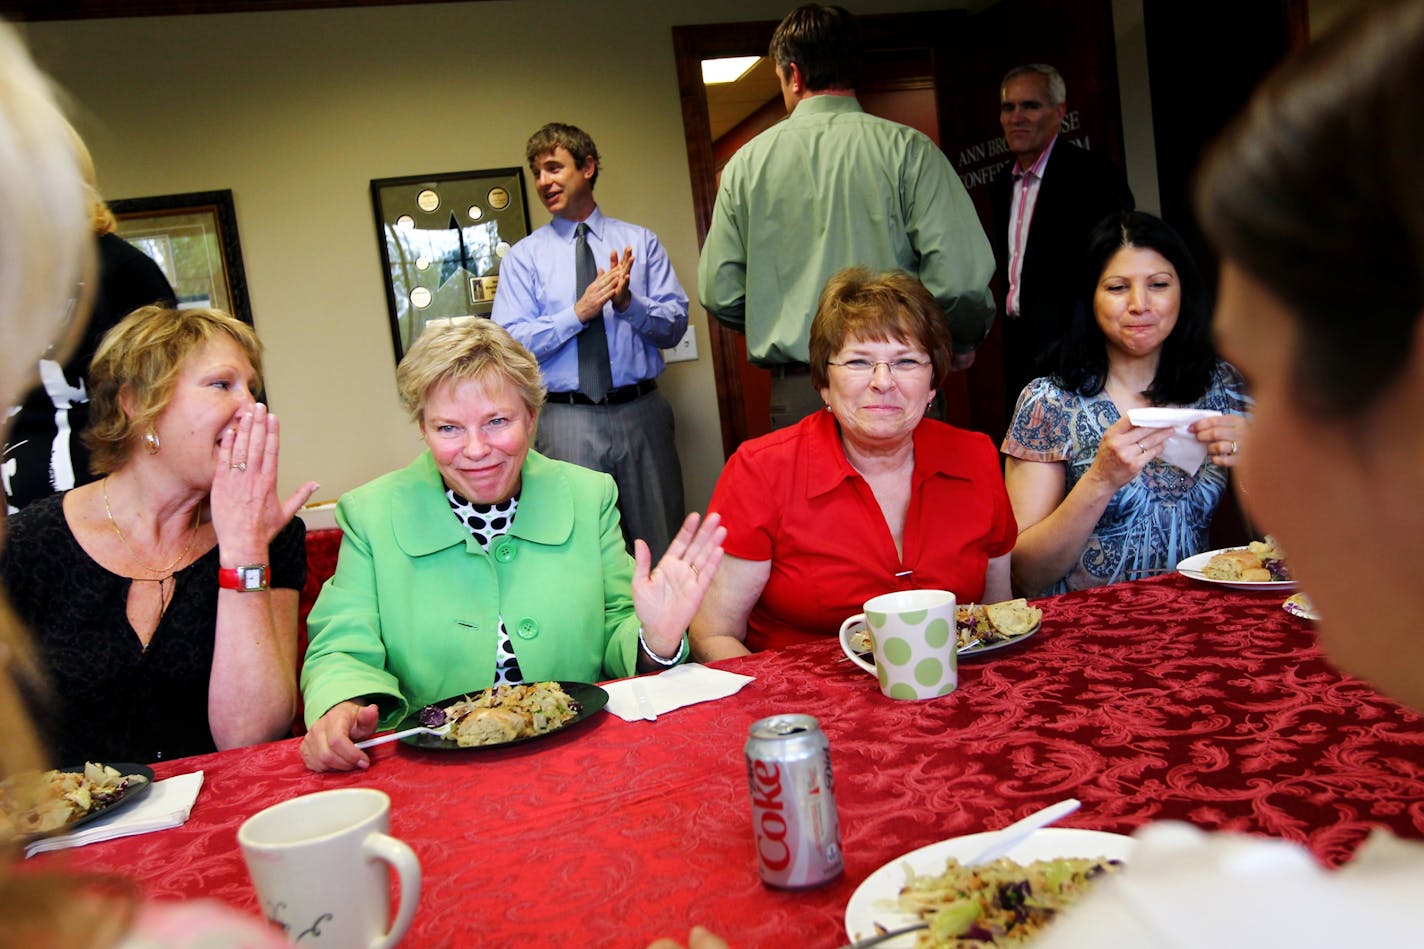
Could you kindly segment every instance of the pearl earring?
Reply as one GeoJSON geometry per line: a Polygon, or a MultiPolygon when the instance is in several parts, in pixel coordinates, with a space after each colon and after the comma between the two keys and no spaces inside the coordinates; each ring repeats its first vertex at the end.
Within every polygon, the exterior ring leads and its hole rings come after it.
{"type": "Polygon", "coordinates": [[[142,438],[148,454],[153,455],[157,454],[161,447],[161,441],[156,431],[151,428],[143,434],[142,438]]]}

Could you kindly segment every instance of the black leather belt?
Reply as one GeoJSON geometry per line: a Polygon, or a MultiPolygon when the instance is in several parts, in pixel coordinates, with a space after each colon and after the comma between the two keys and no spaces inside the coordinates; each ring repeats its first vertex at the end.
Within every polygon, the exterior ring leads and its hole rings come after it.
{"type": "Polygon", "coordinates": [[[600,400],[594,400],[583,393],[575,391],[559,392],[547,392],[546,401],[550,403],[593,406],[598,405],[616,405],[630,402],[656,389],[656,381],[649,379],[630,385],[612,389],[600,400]]]}
{"type": "Polygon", "coordinates": [[[771,375],[776,378],[782,378],[790,376],[810,374],[810,365],[803,363],[781,363],[772,365],[768,367],[771,375]]]}

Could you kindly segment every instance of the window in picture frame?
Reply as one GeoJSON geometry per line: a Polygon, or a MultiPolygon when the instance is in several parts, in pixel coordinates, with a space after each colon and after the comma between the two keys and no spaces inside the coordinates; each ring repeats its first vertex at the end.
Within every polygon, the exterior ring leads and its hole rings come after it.
{"type": "Polygon", "coordinates": [[[252,326],[253,318],[249,301],[233,200],[230,189],[115,200],[108,202],[118,222],[117,234],[156,261],[173,287],[180,307],[209,307],[223,310],[252,326]]]}

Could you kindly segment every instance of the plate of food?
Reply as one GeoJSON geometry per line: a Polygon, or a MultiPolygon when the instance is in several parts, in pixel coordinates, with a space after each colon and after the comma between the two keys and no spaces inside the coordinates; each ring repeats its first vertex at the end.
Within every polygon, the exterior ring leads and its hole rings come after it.
{"type": "MultiPolygon", "coordinates": [[[[1046,924],[1054,912],[1081,897],[1103,874],[1117,871],[1130,857],[1135,841],[1123,835],[1087,830],[1049,827],[1035,832],[1001,859],[974,869],[958,864],[981,853],[995,831],[952,838],[913,851],[884,864],[861,883],[846,906],[845,929],[850,942],[911,925],[952,903],[954,908],[934,930],[994,935],[1011,919],[1016,936],[1029,938],[1046,924]],[[1011,893],[1017,906],[1003,907],[1004,893],[1011,893]],[[1025,911],[1025,907],[1042,906],[1042,912],[1025,911]]],[[[930,932],[907,934],[881,944],[886,947],[914,947],[918,937],[930,940],[930,932]]],[[[924,946],[954,946],[959,944],[952,935],[936,936],[924,946]]]]}
{"type": "Polygon", "coordinates": [[[15,775],[0,783],[0,840],[14,838],[25,841],[66,833],[131,805],[148,792],[154,781],[154,772],[145,765],[133,763],[89,763],[83,765],[15,775]]]}
{"type": "MultiPolygon", "coordinates": [[[[1016,644],[1030,637],[1040,630],[1043,610],[1029,605],[1026,599],[1021,598],[993,604],[966,604],[957,607],[958,657],[968,658],[1016,644]]],[[[874,660],[869,632],[862,626],[853,630],[847,638],[851,647],[873,664],[874,660]]]]}
{"type": "Polygon", "coordinates": [[[1290,574],[1283,554],[1270,536],[1263,541],[1253,541],[1245,548],[1226,548],[1202,553],[1182,560],[1176,568],[1179,573],[1193,579],[1237,589],[1285,591],[1294,590],[1296,585],[1290,574]]]}
{"type": "Polygon", "coordinates": [[[502,685],[441,700],[407,717],[399,726],[400,731],[422,725],[430,729],[450,725],[444,734],[418,733],[401,738],[400,742],[422,749],[456,751],[503,748],[536,740],[565,731],[601,711],[609,701],[607,692],[594,684],[566,681],[502,685]]]}

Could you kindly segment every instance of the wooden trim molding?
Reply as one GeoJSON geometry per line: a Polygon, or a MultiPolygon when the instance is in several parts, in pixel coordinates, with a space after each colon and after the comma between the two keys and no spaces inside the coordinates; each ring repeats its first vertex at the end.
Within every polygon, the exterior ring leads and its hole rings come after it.
{"type": "Polygon", "coordinates": [[[0,15],[13,21],[26,22],[155,16],[169,16],[248,12],[269,12],[289,10],[379,6],[450,2],[456,0],[126,0],[122,4],[110,0],[0,0],[0,15]]]}

